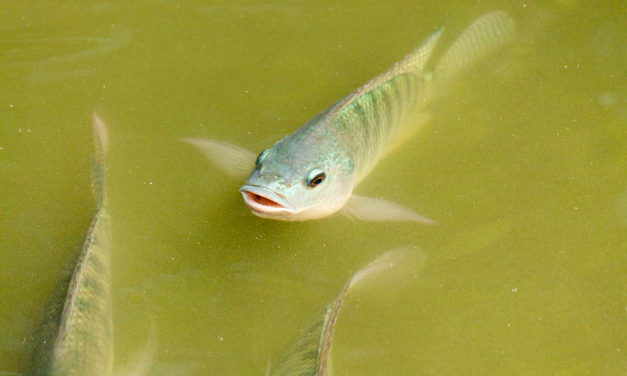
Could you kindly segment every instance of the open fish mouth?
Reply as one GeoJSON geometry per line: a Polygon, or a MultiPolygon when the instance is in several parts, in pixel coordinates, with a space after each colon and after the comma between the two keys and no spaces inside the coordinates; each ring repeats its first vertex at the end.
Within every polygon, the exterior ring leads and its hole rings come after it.
{"type": "Polygon", "coordinates": [[[240,188],[244,201],[251,209],[256,214],[268,214],[292,212],[294,211],[293,206],[282,196],[266,188],[259,186],[246,184],[240,188]]]}

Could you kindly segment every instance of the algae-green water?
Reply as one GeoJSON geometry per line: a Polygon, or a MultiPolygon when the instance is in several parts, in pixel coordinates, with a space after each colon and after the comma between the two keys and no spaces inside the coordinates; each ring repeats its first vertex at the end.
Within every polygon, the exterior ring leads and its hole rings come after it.
{"type": "Polygon", "coordinates": [[[157,342],[149,375],[261,375],[277,364],[296,338],[315,322],[351,275],[388,249],[413,244],[424,255],[424,266],[409,275],[400,273],[393,284],[374,278],[350,293],[337,323],[332,354],[335,375],[623,375],[626,371],[627,140],[625,10],[623,2],[559,1],[458,2],[262,1],[6,2],[0,22],[0,372],[23,372],[27,342],[67,261],[81,244],[96,206],[91,193],[92,112],[96,111],[109,126],[108,187],[112,224],[112,280],[116,369],[132,364],[152,334],[157,342]],[[321,220],[289,223],[256,218],[244,204],[237,190],[242,183],[223,174],[179,138],[194,137],[221,139],[259,152],[394,63],[446,23],[440,47],[445,48],[477,16],[498,9],[507,11],[516,22],[518,35],[509,46],[464,72],[428,110],[433,119],[414,137],[381,162],[355,192],[399,202],[438,222],[432,226],[399,222],[362,222],[337,215],[321,220]]]}

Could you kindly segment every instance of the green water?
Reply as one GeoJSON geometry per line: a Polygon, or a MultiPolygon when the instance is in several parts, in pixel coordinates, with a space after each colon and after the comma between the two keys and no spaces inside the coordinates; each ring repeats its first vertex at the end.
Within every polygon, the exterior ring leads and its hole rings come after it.
{"type": "Polygon", "coordinates": [[[585,1],[513,2],[486,1],[464,6],[452,1],[336,2],[179,2],[165,1],[5,3],[0,21],[0,372],[22,372],[24,347],[65,264],[82,240],[95,209],[90,186],[92,144],[91,115],[95,109],[109,126],[108,189],[112,218],[114,323],[116,368],[132,362],[154,327],[158,343],[150,375],[263,375],[269,361],[275,366],[298,335],[311,326],[353,273],[391,247],[416,244],[425,255],[424,267],[389,284],[375,278],[350,293],[336,327],[332,362],[336,375],[621,375],[626,373],[627,157],[627,95],[624,3],[616,0],[590,5],[585,1]],[[183,137],[216,138],[261,151],[326,107],[388,67],[446,22],[445,46],[478,15],[497,9],[507,10],[517,21],[519,34],[514,44],[469,71],[430,108],[433,121],[387,159],[358,187],[357,193],[400,202],[439,222],[435,227],[408,223],[364,223],[337,216],[300,224],[257,219],[245,206],[237,189],[241,185],[212,168],[195,149],[177,140],[183,137]]]}

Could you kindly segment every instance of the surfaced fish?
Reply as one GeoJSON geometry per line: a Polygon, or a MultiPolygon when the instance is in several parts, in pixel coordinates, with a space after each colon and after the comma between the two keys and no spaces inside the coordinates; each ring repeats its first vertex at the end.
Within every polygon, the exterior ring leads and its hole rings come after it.
{"type": "Polygon", "coordinates": [[[112,320],[110,282],[110,239],[109,216],[104,186],[105,172],[105,154],[108,142],[106,127],[100,118],[94,113],[93,122],[95,141],[93,184],[96,200],[96,211],[81,249],[76,256],[67,278],[59,283],[54,295],[49,300],[43,321],[37,332],[32,339],[33,343],[26,375],[75,376],[93,375],[98,376],[107,376],[112,374],[113,357],[112,320]]]}
{"type": "Polygon", "coordinates": [[[222,170],[235,177],[244,177],[248,174],[248,180],[240,189],[244,201],[257,216],[282,220],[305,220],[325,217],[339,211],[351,216],[366,220],[404,220],[433,223],[405,206],[384,200],[353,195],[353,190],[368,174],[380,159],[414,133],[421,123],[417,118],[427,119],[426,115],[416,116],[434,95],[436,87],[442,86],[464,67],[507,43],[513,34],[514,22],[505,12],[496,11],[480,17],[469,26],[431,69],[425,69],[443,29],[427,38],[422,45],[388,70],[320,113],[293,133],[285,137],[258,155],[238,146],[216,140],[184,139],[197,147],[222,170]]]}

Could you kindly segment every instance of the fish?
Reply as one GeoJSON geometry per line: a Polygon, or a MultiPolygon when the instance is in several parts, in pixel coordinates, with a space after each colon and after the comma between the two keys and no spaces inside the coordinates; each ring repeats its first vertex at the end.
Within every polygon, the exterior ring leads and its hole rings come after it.
{"type": "Polygon", "coordinates": [[[26,375],[77,376],[91,375],[98,376],[112,375],[113,365],[113,342],[110,273],[110,218],[105,190],[105,156],[108,145],[108,137],[106,127],[102,120],[94,112],[93,123],[95,151],[94,156],[92,186],[96,200],[96,209],[82,246],[70,263],[65,278],[61,280],[48,302],[41,325],[32,337],[31,352],[26,369],[26,375]]]}
{"type": "Polygon", "coordinates": [[[412,221],[426,223],[435,223],[403,205],[378,198],[365,197],[354,194],[354,189],[373,169],[377,162],[413,135],[430,116],[424,109],[431,99],[437,96],[437,88],[446,86],[459,71],[512,40],[515,22],[504,11],[495,11],[477,18],[444,53],[437,63],[428,69],[432,53],[442,33],[443,27],[430,36],[416,49],[389,69],[323,111],[294,132],[288,135],[257,155],[251,151],[224,141],[194,138],[182,139],[196,147],[223,171],[236,178],[248,178],[240,190],[244,201],[255,215],[264,218],[291,221],[323,218],[338,212],[363,220],[412,221]]]}
{"type": "Polygon", "coordinates": [[[57,284],[44,309],[43,317],[36,331],[28,339],[29,354],[25,368],[25,375],[68,376],[110,376],[114,374],[129,376],[142,376],[147,374],[153,361],[157,344],[154,323],[151,319],[151,330],[142,350],[136,354],[125,367],[114,370],[112,303],[111,292],[111,237],[110,230],[111,220],[105,186],[106,170],[105,159],[109,143],[107,127],[100,117],[94,112],[93,117],[94,147],[95,149],[92,167],[92,187],[96,203],[96,208],[82,246],[68,262],[63,277],[57,284]]]}
{"type": "Polygon", "coordinates": [[[285,357],[273,372],[269,366],[265,374],[275,376],[292,376],[297,375],[306,376],[323,376],[332,374],[331,353],[334,333],[341,309],[349,293],[361,282],[377,273],[395,268],[401,265],[410,266],[414,275],[424,266],[425,258],[424,254],[412,246],[402,246],[388,251],[381,255],[354,274],[342,288],[333,302],[329,303],[321,318],[298,338],[288,351],[285,357]]]}

